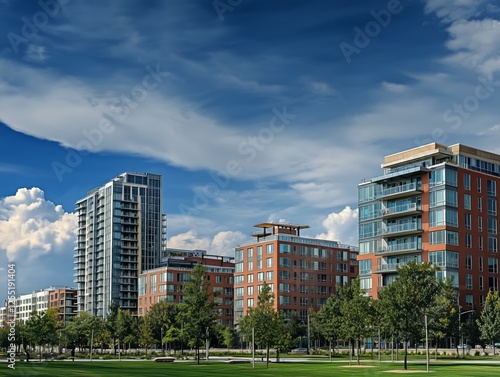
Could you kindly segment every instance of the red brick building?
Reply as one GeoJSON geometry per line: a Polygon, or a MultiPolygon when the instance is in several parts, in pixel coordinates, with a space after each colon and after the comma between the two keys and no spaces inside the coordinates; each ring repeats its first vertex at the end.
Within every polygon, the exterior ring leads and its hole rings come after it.
{"type": "Polygon", "coordinates": [[[500,181],[500,155],[457,144],[448,147],[435,143],[422,146],[386,156],[382,165],[383,175],[365,181],[359,185],[359,199],[360,279],[362,287],[373,297],[377,298],[377,293],[397,277],[396,268],[412,260],[434,263],[440,267],[438,278],[452,278],[458,290],[459,301],[464,310],[479,309],[483,307],[488,290],[499,290],[498,249],[498,218],[497,187],[500,181]]]}
{"type": "Polygon", "coordinates": [[[294,310],[302,320],[306,320],[308,309],[318,310],[335,291],[337,285],[349,284],[358,274],[358,263],[356,259],[358,254],[358,248],[341,244],[335,241],[302,237],[299,232],[310,227],[306,225],[297,225],[277,223],[262,223],[254,226],[262,230],[253,234],[254,240],[236,247],[235,256],[235,275],[234,279],[235,299],[235,318],[236,322],[244,316],[248,309],[256,305],[258,294],[264,281],[270,286],[275,296],[274,307],[284,313],[287,319],[294,310]]]}
{"type": "Polygon", "coordinates": [[[162,262],[164,266],[154,269],[145,271],[139,275],[139,316],[143,316],[149,311],[150,307],[161,300],[174,303],[180,303],[183,299],[182,290],[184,285],[189,282],[191,271],[196,264],[201,263],[207,268],[207,275],[210,282],[210,291],[217,291],[215,299],[217,303],[217,323],[226,326],[233,326],[233,285],[234,263],[233,258],[213,255],[207,255],[205,251],[199,250],[187,250],[167,249],[168,257],[162,262]]]}
{"type": "Polygon", "coordinates": [[[77,292],[76,288],[57,287],[50,290],[49,303],[49,308],[58,308],[58,320],[64,322],[70,321],[72,317],[77,316],[77,292]]]}

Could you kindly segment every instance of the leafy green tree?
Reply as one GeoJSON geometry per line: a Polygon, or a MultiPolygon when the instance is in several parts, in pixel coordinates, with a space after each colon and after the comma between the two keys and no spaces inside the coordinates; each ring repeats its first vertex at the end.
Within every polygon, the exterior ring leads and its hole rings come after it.
{"type": "Polygon", "coordinates": [[[190,343],[196,348],[198,365],[200,361],[200,354],[199,350],[203,340],[206,340],[214,326],[216,318],[215,311],[216,304],[214,300],[215,293],[210,291],[210,283],[207,277],[206,267],[201,264],[198,264],[193,268],[190,280],[184,287],[183,291],[184,295],[184,300],[179,305],[179,312],[177,318],[183,325],[183,334],[190,343]]]}
{"type": "Polygon", "coordinates": [[[149,348],[156,342],[153,336],[153,331],[151,318],[148,314],[144,316],[139,319],[139,344],[146,349],[146,358],[147,354],[149,348]]]}
{"type": "Polygon", "coordinates": [[[347,285],[337,288],[340,304],[340,312],[342,316],[341,331],[345,339],[353,339],[356,341],[357,349],[357,364],[360,365],[360,342],[369,334],[370,316],[370,298],[364,295],[364,291],[360,289],[359,277],[353,281],[351,285],[347,285]]]}
{"type": "MultiPolygon", "coordinates": [[[[167,302],[166,300],[162,300],[150,307],[148,314],[150,316],[153,334],[154,339],[161,339],[163,344],[162,336],[165,337],[165,334],[170,331],[171,335],[175,333],[175,330],[170,330],[173,328],[180,327],[177,322],[178,309],[179,309],[178,305],[173,303],[167,302]]],[[[171,340],[166,343],[171,343],[176,340],[171,340]]]]}
{"type": "Polygon", "coordinates": [[[397,269],[398,276],[391,284],[379,293],[379,297],[386,316],[390,321],[397,337],[404,341],[404,369],[407,370],[408,366],[407,362],[408,354],[408,341],[420,338],[423,326],[423,321],[424,315],[434,302],[439,291],[439,287],[436,276],[437,267],[429,263],[418,263],[414,260],[397,269]]]}
{"type": "Polygon", "coordinates": [[[266,349],[266,365],[268,368],[269,360],[269,352],[271,347],[277,343],[278,333],[282,328],[283,318],[279,315],[274,307],[274,295],[269,285],[265,282],[264,282],[259,293],[256,306],[248,309],[247,315],[242,319],[241,327],[248,339],[250,338],[252,329],[254,327],[255,342],[266,349]]]}
{"type": "Polygon", "coordinates": [[[116,330],[115,335],[118,342],[119,358],[121,360],[121,352],[122,346],[126,337],[133,333],[134,327],[135,329],[134,322],[132,316],[128,310],[122,310],[120,307],[117,312],[116,323],[116,330]]]}
{"type": "Polygon", "coordinates": [[[223,330],[224,345],[229,349],[237,346],[239,340],[237,331],[233,328],[228,326],[226,326],[223,330]]]}
{"type": "Polygon", "coordinates": [[[439,342],[448,335],[451,335],[456,328],[456,322],[454,314],[456,310],[454,306],[454,301],[456,293],[451,279],[447,279],[441,283],[439,292],[436,296],[435,300],[428,313],[429,315],[429,331],[430,337],[435,339],[435,357],[437,361],[438,348],[439,342]]]}
{"type": "Polygon", "coordinates": [[[478,327],[481,334],[481,339],[485,340],[494,345],[495,341],[500,338],[500,297],[498,291],[490,291],[487,296],[481,315],[477,322],[478,327]]]}
{"type": "Polygon", "coordinates": [[[29,339],[35,346],[39,346],[39,359],[41,362],[42,354],[42,346],[54,346],[57,342],[57,330],[59,327],[57,309],[51,308],[42,313],[32,312],[31,315],[26,324],[26,333],[29,339]]]}
{"type": "Polygon", "coordinates": [[[321,306],[319,311],[313,317],[314,327],[318,328],[321,334],[329,343],[329,352],[330,362],[332,359],[332,343],[337,342],[340,337],[340,329],[342,321],[342,314],[340,309],[341,303],[339,299],[336,295],[331,295],[328,299],[325,305],[321,306]]]}

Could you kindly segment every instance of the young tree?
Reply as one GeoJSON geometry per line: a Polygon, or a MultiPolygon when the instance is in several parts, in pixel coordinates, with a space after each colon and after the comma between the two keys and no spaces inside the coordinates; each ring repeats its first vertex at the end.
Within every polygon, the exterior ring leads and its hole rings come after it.
{"type": "Polygon", "coordinates": [[[274,307],[274,295],[269,285],[265,282],[264,282],[259,293],[256,306],[248,309],[248,311],[242,322],[242,329],[246,335],[247,339],[249,338],[253,327],[255,338],[255,342],[261,346],[266,348],[266,367],[268,367],[269,361],[269,355],[270,347],[275,345],[278,336],[278,332],[282,326],[283,320],[274,307]]]}
{"type": "Polygon", "coordinates": [[[384,309],[386,318],[390,320],[392,326],[397,336],[404,341],[404,369],[407,370],[408,342],[413,339],[419,339],[423,326],[424,315],[428,314],[428,310],[432,305],[439,291],[439,288],[436,276],[436,267],[430,263],[418,263],[414,260],[397,269],[399,277],[379,293],[379,298],[384,309]]]}
{"type": "Polygon", "coordinates": [[[178,321],[183,323],[183,334],[196,348],[198,365],[200,361],[200,353],[199,351],[202,341],[207,339],[215,323],[216,316],[215,311],[216,304],[213,299],[215,295],[210,289],[210,283],[207,277],[206,267],[201,264],[197,264],[193,269],[189,283],[184,286],[184,301],[179,306],[178,321]]]}
{"type": "Polygon", "coordinates": [[[233,328],[228,326],[226,326],[223,331],[224,344],[228,349],[236,347],[238,343],[238,335],[237,331],[233,328]]]}
{"type": "Polygon", "coordinates": [[[146,349],[146,356],[147,358],[147,353],[150,346],[154,344],[155,341],[153,336],[152,325],[151,319],[149,315],[145,315],[145,316],[140,318],[139,323],[139,344],[146,349]]]}
{"type": "Polygon", "coordinates": [[[178,309],[178,305],[173,303],[168,302],[165,300],[161,300],[150,308],[148,315],[150,316],[153,334],[154,339],[160,339],[162,343],[169,343],[174,341],[170,339],[168,342],[164,342],[165,335],[170,332],[170,335],[174,334],[177,330],[171,330],[179,327],[177,321],[178,309]]]}
{"type": "Polygon", "coordinates": [[[481,315],[477,322],[481,335],[481,339],[488,340],[494,347],[495,340],[500,338],[500,297],[498,291],[490,291],[487,296],[481,315]]]}
{"type": "Polygon", "coordinates": [[[360,342],[369,334],[370,314],[370,298],[364,295],[364,291],[360,289],[359,277],[353,281],[351,285],[347,285],[337,288],[338,292],[340,304],[340,311],[342,318],[341,331],[346,339],[354,339],[357,347],[357,364],[360,365],[360,342]]]}
{"type": "Polygon", "coordinates": [[[34,344],[39,346],[39,359],[41,362],[42,354],[42,347],[46,345],[51,346],[55,345],[57,341],[57,329],[60,327],[57,320],[58,316],[57,309],[51,308],[42,313],[33,312],[28,320],[26,324],[26,332],[29,338],[34,344]]]}
{"type": "Polygon", "coordinates": [[[313,316],[313,320],[314,326],[318,328],[321,334],[329,343],[329,353],[330,361],[332,361],[332,343],[337,342],[340,336],[340,329],[342,321],[342,315],[340,309],[340,299],[335,295],[331,295],[328,299],[325,305],[322,306],[315,316],[313,316]]]}

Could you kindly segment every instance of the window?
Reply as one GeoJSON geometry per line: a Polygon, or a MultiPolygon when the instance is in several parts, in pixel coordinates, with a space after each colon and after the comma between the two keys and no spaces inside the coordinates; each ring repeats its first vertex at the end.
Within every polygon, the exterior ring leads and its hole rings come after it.
{"type": "Polygon", "coordinates": [[[471,221],[471,214],[469,213],[465,213],[465,222],[464,220],[465,229],[470,229],[472,228],[471,221]]]}
{"type": "Polygon", "coordinates": [[[444,243],[457,246],[459,245],[459,239],[458,232],[446,230],[440,230],[438,231],[434,231],[430,232],[430,242],[432,245],[437,244],[444,244],[444,243]]]}
{"type": "Polygon", "coordinates": [[[470,254],[466,254],[466,263],[465,268],[469,270],[473,269],[472,268],[472,255],[470,254]]]}
{"type": "Polygon", "coordinates": [[[150,294],[155,294],[156,292],[156,275],[154,274],[150,276],[150,294]]]}
{"type": "Polygon", "coordinates": [[[287,254],[291,253],[290,252],[290,245],[286,244],[280,244],[280,253],[287,254]]]}
{"type": "Polygon", "coordinates": [[[481,255],[479,258],[479,271],[481,271],[482,273],[483,269],[483,258],[481,255]]]}
{"type": "Polygon", "coordinates": [[[479,290],[482,291],[484,290],[484,280],[482,275],[480,275],[479,278],[479,290]]]}
{"type": "Polygon", "coordinates": [[[243,272],[243,262],[236,262],[235,265],[235,272],[243,272]]]}
{"type": "Polygon", "coordinates": [[[300,300],[300,306],[309,306],[308,303],[308,298],[306,297],[301,297],[300,300]]]}
{"type": "Polygon", "coordinates": [[[488,259],[488,269],[490,273],[498,273],[498,259],[496,258],[491,257],[489,258],[488,259]]]}
{"type": "Polygon", "coordinates": [[[488,237],[488,251],[493,252],[497,252],[497,238],[495,237],[488,237]]]}
{"type": "Polygon", "coordinates": [[[244,296],[244,288],[242,287],[237,287],[239,288],[235,288],[235,296],[240,297],[244,296]]]}
{"type": "Polygon", "coordinates": [[[273,267],[273,258],[271,257],[272,258],[267,258],[266,261],[266,266],[269,268],[273,267]]]}
{"type": "Polygon", "coordinates": [[[482,182],[481,177],[477,177],[477,192],[480,193],[481,193],[482,187],[482,182]]]}
{"type": "Polygon", "coordinates": [[[254,279],[254,275],[252,274],[248,274],[247,277],[247,283],[253,283],[254,279]]]}
{"type": "Polygon", "coordinates": [[[266,274],[266,281],[272,281],[273,279],[273,271],[267,271],[266,274]]]}
{"type": "Polygon", "coordinates": [[[435,210],[431,210],[429,215],[430,219],[430,227],[435,227],[445,225],[456,227],[458,226],[458,212],[456,209],[444,208],[435,210]]]}
{"type": "Polygon", "coordinates": [[[280,267],[290,267],[290,260],[289,258],[281,257],[280,256],[279,263],[280,267]]]}
{"type": "Polygon", "coordinates": [[[264,272],[260,272],[257,274],[258,278],[257,280],[260,282],[264,281],[264,272]]]}
{"type": "Polygon", "coordinates": [[[496,199],[487,198],[487,214],[489,215],[496,216],[497,212],[497,206],[496,199]]]}
{"type": "Polygon", "coordinates": [[[247,289],[247,295],[252,296],[254,293],[254,287],[252,286],[248,286],[247,289]]]}
{"type": "Polygon", "coordinates": [[[249,271],[253,270],[253,262],[252,260],[248,260],[247,265],[247,270],[249,271]]]}
{"type": "Polygon", "coordinates": [[[274,245],[272,244],[267,244],[266,247],[266,254],[273,254],[274,250],[274,245]]]}
{"type": "Polygon", "coordinates": [[[480,212],[482,212],[482,197],[478,197],[477,200],[478,198],[477,203],[479,205],[477,205],[479,213],[480,212]]]}
{"type": "Polygon", "coordinates": [[[308,273],[306,272],[301,272],[300,275],[300,281],[308,281],[308,273]]]}
{"type": "Polygon", "coordinates": [[[372,260],[360,260],[359,263],[359,271],[360,275],[364,275],[371,274],[372,270],[372,260]]]}
{"type": "Polygon", "coordinates": [[[282,305],[290,305],[290,298],[289,296],[285,296],[279,295],[279,304],[282,305]]]}
{"type": "Polygon", "coordinates": [[[285,270],[280,270],[279,274],[279,278],[282,280],[289,280],[290,278],[290,272],[285,270]]]}
{"type": "Polygon", "coordinates": [[[308,261],[306,260],[300,260],[300,269],[308,269],[308,261]]]}
{"type": "Polygon", "coordinates": [[[482,216],[478,216],[478,231],[482,231],[483,226],[482,221],[482,216]]]}
{"type": "Polygon", "coordinates": [[[483,236],[479,236],[478,239],[478,246],[479,250],[483,250],[483,236]]]}
{"type": "Polygon", "coordinates": [[[280,283],[279,286],[279,292],[288,293],[290,292],[290,284],[286,283],[280,283]]]}
{"type": "Polygon", "coordinates": [[[491,234],[497,234],[497,222],[496,218],[488,218],[488,233],[491,234]]]}
{"type": "Polygon", "coordinates": [[[244,275],[238,275],[234,277],[234,284],[243,284],[244,282],[244,275]]]}
{"type": "Polygon", "coordinates": [[[496,181],[494,180],[487,179],[487,195],[492,196],[496,196],[496,181]]]}
{"type": "Polygon", "coordinates": [[[466,300],[465,304],[468,306],[473,306],[473,295],[471,294],[466,294],[466,300]]]}
{"type": "Polygon", "coordinates": [[[308,286],[306,285],[300,285],[300,293],[303,294],[308,294],[308,286]]]}
{"type": "Polygon", "coordinates": [[[466,173],[465,172],[463,176],[464,180],[464,189],[466,190],[470,190],[471,186],[471,178],[470,174],[466,173]]]}
{"type": "Polygon", "coordinates": [[[458,195],[457,191],[448,189],[444,190],[431,191],[429,194],[429,207],[431,208],[446,205],[450,206],[457,207],[457,201],[458,195]]]}
{"type": "Polygon", "coordinates": [[[467,233],[466,235],[465,233],[465,247],[468,248],[472,248],[472,235],[467,233]]]}
{"type": "Polygon", "coordinates": [[[247,251],[247,255],[248,259],[252,259],[253,257],[253,248],[248,248],[247,251]]]}
{"type": "Polygon", "coordinates": [[[254,299],[252,298],[248,298],[247,301],[247,306],[248,308],[252,308],[254,305],[254,299]]]}
{"type": "Polygon", "coordinates": [[[464,194],[464,209],[469,210],[471,210],[471,195],[469,194],[464,194]]]}
{"type": "Polygon", "coordinates": [[[235,251],[235,261],[238,262],[243,261],[243,251],[242,249],[238,249],[236,250],[235,251]]]}
{"type": "Polygon", "coordinates": [[[468,290],[472,290],[473,286],[472,279],[472,275],[470,274],[466,274],[466,289],[468,290]]]}

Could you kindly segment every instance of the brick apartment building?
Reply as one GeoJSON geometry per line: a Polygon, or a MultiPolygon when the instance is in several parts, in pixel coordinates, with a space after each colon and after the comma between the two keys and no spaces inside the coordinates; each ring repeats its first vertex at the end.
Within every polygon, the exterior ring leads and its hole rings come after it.
{"type": "Polygon", "coordinates": [[[441,270],[437,273],[440,278],[451,277],[458,290],[459,303],[466,310],[482,308],[489,290],[498,290],[498,228],[497,187],[500,180],[500,155],[457,144],[447,147],[436,142],[384,157],[382,167],[384,171],[382,175],[365,181],[359,185],[359,235],[360,245],[359,264],[361,285],[375,299],[378,292],[397,277],[396,268],[412,260],[435,263],[441,270]]]}
{"type": "Polygon", "coordinates": [[[275,296],[274,306],[288,318],[293,311],[297,312],[300,319],[306,321],[308,309],[318,310],[321,305],[325,304],[328,297],[336,291],[336,286],[348,284],[358,275],[358,264],[357,260],[358,248],[341,244],[335,241],[302,237],[300,231],[310,226],[278,223],[261,223],[254,226],[260,230],[252,235],[255,239],[247,243],[237,246],[235,252],[235,274],[234,279],[235,303],[235,322],[239,321],[246,313],[248,309],[256,305],[259,291],[264,281],[270,286],[275,296]]]}
{"type": "Polygon", "coordinates": [[[217,321],[220,325],[233,326],[233,286],[234,262],[233,258],[214,255],[207,255],[205,250],[191,250],[167,249],[168,257],[163,260],[161,267],[145,271],[139,275],[139,316],[143,316],[149,311],[150,307],[161,300],[174,303],[180,303],[183,299],[182,290],[184,285],[189,282],[191,272],[195,265],[200,263],[207,267],[207,277],[210,282],[210,291],[218,292],[215,298],[217,304],[217,321]]]}

